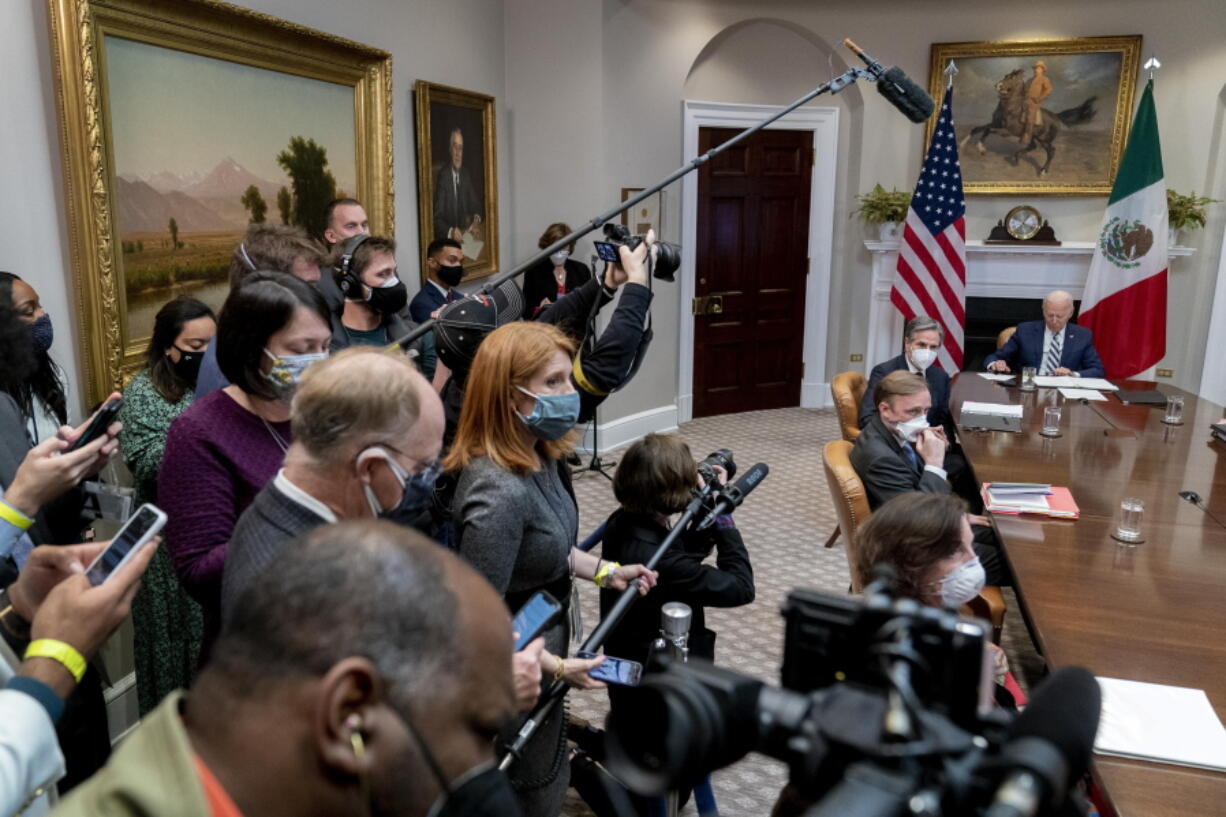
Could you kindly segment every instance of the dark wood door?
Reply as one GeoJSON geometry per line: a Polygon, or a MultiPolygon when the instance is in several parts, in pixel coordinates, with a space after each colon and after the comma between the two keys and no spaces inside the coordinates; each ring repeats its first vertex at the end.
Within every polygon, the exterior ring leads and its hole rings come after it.
{"type": "MultiPolygon", "coordinates": [[[[813,160],[811,131],[767,130],[758,133],[714,158],[699,170],[696,263],[696,304],[706,303],[707,314],[695,314],[694,375],[694,417],[799,405],[802,375],[803,322],[809,222],[810,179],[813,160]]],[[[699,151],[704,152],[738,133],[734,129],[700,128],[699,151]]]]}

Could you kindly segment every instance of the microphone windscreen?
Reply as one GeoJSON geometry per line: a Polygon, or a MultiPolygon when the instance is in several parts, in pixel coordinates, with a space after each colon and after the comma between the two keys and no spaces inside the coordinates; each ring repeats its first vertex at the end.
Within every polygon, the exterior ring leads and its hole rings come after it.
{"type": "Polygon", "coordinates": [[[1064,758],[1069,768],[1069,780],[1074,781],[1084,775],[1090,759],[1101,713],[1101,689],[1095,677],[1087,670],[1077,667],[1066,667],[1057,670],[1038,686],[1029,704],[1010,726],[1010,740],[1028,737],[1040,738],[1054,745],[1064,758]]]}
{"type": "Polygon", "coordinates": [[[885,71],[877,82],[877,91],[913,122],[925,122],[934,111],[934,102],[927,92],[917,85],[898,67],[894,66],[885,71]]]}

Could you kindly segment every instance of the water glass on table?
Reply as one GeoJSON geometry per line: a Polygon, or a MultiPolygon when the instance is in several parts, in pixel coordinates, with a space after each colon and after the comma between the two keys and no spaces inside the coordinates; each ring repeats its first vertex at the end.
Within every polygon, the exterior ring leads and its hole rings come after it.
{"type": "Polygon", "coordinates": [[[1051,437],[1056,437],[1061,435],[1060,427],[1061,415],[1061,408],[1058,406],[1049,406],[1044,409],[1044,416],[1042,429],[1040,433],[1044,436],[1051,437]]]}
{"type": "Polygon", "coordinates": [[[1168,396],[1165,414],[1163,422],[1170,425],[1178,425],[1183,423],[1182,417],[1184,405],[1184,397],[1177,395],[1168,396]]]}
{"type": "Polygon", "coordinates": [[[1115,531],[1112,535],[1115,539],[1128,544],[1134,544],[1144,541],[1141,526],[1144,509],[1144,501],[1140,498],[1126,497],[1121,502],[1117,526],[1115,531]]]}
{"type": "Polygon", "coordinates": [[[1037,368],[1030,366],[1022,367],[1020,385],[1020,389],[1024,391],[1032,391],[1036,389],[1035,379],[1037,372],[1037,368]]]}

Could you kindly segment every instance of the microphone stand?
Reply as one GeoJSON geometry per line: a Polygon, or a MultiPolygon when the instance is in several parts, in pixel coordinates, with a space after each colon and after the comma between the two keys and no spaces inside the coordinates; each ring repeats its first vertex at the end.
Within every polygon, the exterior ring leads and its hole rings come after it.
{"type": "MultiPolygon", "coordinates": [[[[775,113],[673,171],[660,181],[585,223],[575,230],[504,273],[492,277],[474,294],[487,296],[503,283],[519,276],[526,270],[559,250],[567,247],[622,212],[627,210],[696,169],[724,151],[824,93],[836,94],[859,79],[877,82],[877,76],[864,68],[852,67],[842,74],[812,90],[775,113]]],[[[432,317],[393,343],[406,350],[419,337],[432,330],[435,321],[432,317]]]]}
{"type": "MultiPolygon", "coordinates": [[[[521,757],[523,749],[544,720],[563,698],[569,686],[563,681],[555,681],[544,693],[507,749],[507,753],[499,764],[500,769],[505,770],[517,759],[521,757]]],[[[617,625],[638,596],[638,584],[637,579],[625,589],[614,606],[580,647],[580,651],[597,652],[612,629],[617,625]]],[[[676,523],[645,565],[649,569],[653,569],[702,508],[712,491],[712,486],[707,486],[697,492],[676,523]]]]}

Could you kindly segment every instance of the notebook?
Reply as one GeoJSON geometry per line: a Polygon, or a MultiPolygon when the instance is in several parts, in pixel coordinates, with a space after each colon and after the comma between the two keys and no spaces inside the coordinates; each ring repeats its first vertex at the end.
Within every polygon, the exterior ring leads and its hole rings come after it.
{"type": "Polygon", "coordinates": [[[1008,417],[989,414],[972,413],[964,410],[961,414],[961,426],[967,430],[976,430],[999,431],[1014,433],[1021,432],[1021,419],[1017,417],[1008,417]]]}
{"type": "Polygon", "coordinates": [[[1167,396],[1157,389],[1131,391],[1123,390],[1116,392],[1116,396],[1122,403],[1132,405],[1147,405],[1166,406],[1167,402],[1167,396]]]}
{"type": "Polygon", "coordinates": [[[1055,486],[1043,487],[1037,486],[1033,493],[1020,493],[1010,490],[993,493],[991,483],[984,483],[982,490],[985,511],[1009,515],[1034,514],[1063,519],[1079,519],[1080,511],[1068,488],[1055,486]]]}
{"type": "Polygon", "coordinates": [[[1102,712],[1094,748],[1098,753],[1221,771],[1226,771],[1226,731],[1203,690],[1108,678],[1097,678],[1103,693],[1102,712]]]}

